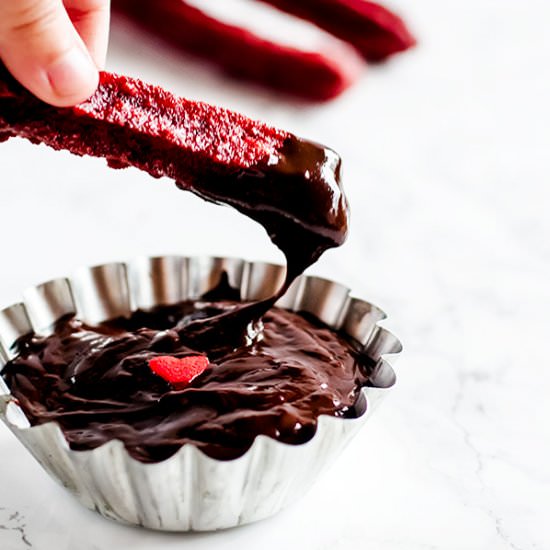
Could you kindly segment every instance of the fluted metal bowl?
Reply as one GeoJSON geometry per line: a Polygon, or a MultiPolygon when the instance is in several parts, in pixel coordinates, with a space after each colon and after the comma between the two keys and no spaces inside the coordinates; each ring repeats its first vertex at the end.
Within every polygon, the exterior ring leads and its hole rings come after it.
{"type": "MultiPolygon", "coordinates": [[[[0,417],[52,477],[73,493],[82,504],[115,521],[168,531],[212,530],[233,527],[271,516],[302,495],[313,483],[323,469],[330,464],[372,413],[380,399],[395,382],[394,370],[387,359],[400,353],[402,344],[379,323],[386,316],[378,307],[351,295],[348,288],[336,282],[312,276],[301,276],[276,305],[292,310],[309,312],[331,327],[353,337],[378,364],[369,386],[362,389],[360,406],[363,413],[353,420],[321,415],[315,436],[306,443],[291,446],[260,434],[245,455],[234,460],[222,461],[208,457],[191,444],[184,445],[175,455],[159,463],[146,464],[132,458],[118,439],[93,450],[75,452],[70,447],[57,423],[31,426],[0,375],[0,417]]],[[[97,323],[141,309],[196,298],[215,287],[225,271],[231,285],[240,289],[243,301],[257,300],[273,294],[284,279],[284,266],[226,258],[169,256],[137,259],[127,263],[113,263],[79,270],[73,277],[58,279],[33,287],[24,293],[24,301],[0,311],[0,368],[16,354],[14,345],[19,338],[33,331],[42,335],[52,333],[54,321],[71,312],[86,322],[97,323]]]]}

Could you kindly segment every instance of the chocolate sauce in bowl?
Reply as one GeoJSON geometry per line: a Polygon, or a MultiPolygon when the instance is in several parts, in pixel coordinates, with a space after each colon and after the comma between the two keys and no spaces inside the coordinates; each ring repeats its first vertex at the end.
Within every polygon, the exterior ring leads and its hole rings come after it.
{"type": "Polygon", "coordinates": [[[144,462],[156,462],[168,458],[186,443],[191,443],[215,459],[233,459],[245,453],[257,435],[263,434],[289,444],[304,443],[314,435],[319,414],[327,414],[339,417],[354,417],[363,413],[360,391],[368,382],[375,364],[362,355],[355,345],[313,318],[273,307],[263,316],[262,336],[247,346],[234,347],[220,340],[211,332],[211,340],[202,342],[204,349],[191,345],[180,328],[190,321],[211,319],[238,306],[238,302],[224,300],[216,302],[187,301],[173,306],[161,306],[149,311],[137,311],[129,318],[121,318],[90,327],[70,315],[59,320],[51,336],[28,335],[17,343],[18,356],[4,367],[3,376],[32,425],[57,421],[73,450],[93,449],[112,439],[120,439],[134,458],[144,462]],[[183,357],[206,351],[212,365],[184,389],[177,389],[151,371],[148,364],[149,359],[161,355],[183,357]]]}

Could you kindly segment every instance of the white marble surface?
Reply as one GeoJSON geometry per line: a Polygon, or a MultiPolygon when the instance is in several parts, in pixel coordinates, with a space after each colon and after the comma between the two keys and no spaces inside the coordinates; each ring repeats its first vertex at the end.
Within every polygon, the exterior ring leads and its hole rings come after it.
{"type": "MultiPolygon", "coordinates": [[[[350,239],[344,248],[328,253],[314,270],[345,282],[389,311],[391,328],[404,340],[406,353],[398,366],[400,384],[334,467],[298,505],[275,518],[249,527],[211,535],[171,536],[118,526],[80,508],[42,472],[7,429],[0,427],[0,549],[6,550],[106,550],[130,547],[136,550],[231,548],[334,550],[360,548],[379,550],[540,550],[550,548],[550,411],[547,342],[550,331],[550,195],[548,161],[550,146],[548,1],[470,0],[455,3],[432,0],[394,1],[407,16],[422,41],[417,50],[385,66],[370,69],[361,84],[339,100],[325,107],[307,108],[223,79],[190,61],[184,65],[164,50],[149,51],[150,42],[130,39],[115,33],[109,66],[161,82],[180,93],[221,103],[333,145],[346,159],[346,182],[355,216],[350,239]]],[[[0,306],[16,301],[24,287],[73,270],[77,266],[164,252],[233,254],[259,260],[280,258],[257,226],[227,209],[214,207],[134,171],[114,173],[97,160],[82,160],[14,140],[0,147],[2,263],[0,274],[0,306]]]]}

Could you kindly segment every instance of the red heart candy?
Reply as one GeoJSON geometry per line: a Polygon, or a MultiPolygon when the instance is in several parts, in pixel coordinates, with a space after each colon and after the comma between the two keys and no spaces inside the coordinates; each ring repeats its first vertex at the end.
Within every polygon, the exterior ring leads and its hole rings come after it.
{"type": "Polygon", "coordinates": [[[152,371],[171,384],[186,385],[202,373],[209,365],[209,361],[207,357],[202,355],[198,355],[179,358],[168,356],[161,356],[155,357],[149,360],[149,365],[152,371]]]}

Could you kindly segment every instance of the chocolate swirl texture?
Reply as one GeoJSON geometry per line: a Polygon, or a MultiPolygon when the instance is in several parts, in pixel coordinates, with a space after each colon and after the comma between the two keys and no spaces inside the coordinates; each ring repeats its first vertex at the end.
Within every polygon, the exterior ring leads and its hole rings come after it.
{"type": "Polygon", "coordinates": [[[176,389],[149,370],[148,359],[167,354],[178,357],[204,352],[186,339],[185,324],[199,318],[207,320],[238,306],[238,302],[225,300],[216,302],[187,301],[173,306],[160,306],[148,312],[137,311],[129,318],[120,318],[95,326],[87,326],[70,315],[59,320],[52,335],[45,337],[30,335],[19,340],[17,357],[6,365],[2,375],[33,425],[57,420],[73,449],[92,449],[114,438],[120,439],[134,458],[144,462],[156,462],[172,456],[183,444],[192,443],[215,459],[231,459],[243,455],[258,435],[263,434],[289,444],[303,443],[314,435],[319,414],[353,418],[364,412],[360,389],[367,384],[374,367],[373,361],[361,354],[354,344],[313,318],[273,307],[264,317],[262,335],[249,346],[234,347],[221,344],[214,337],[206,346],[211,366],[185,389],[176,389]]]}

